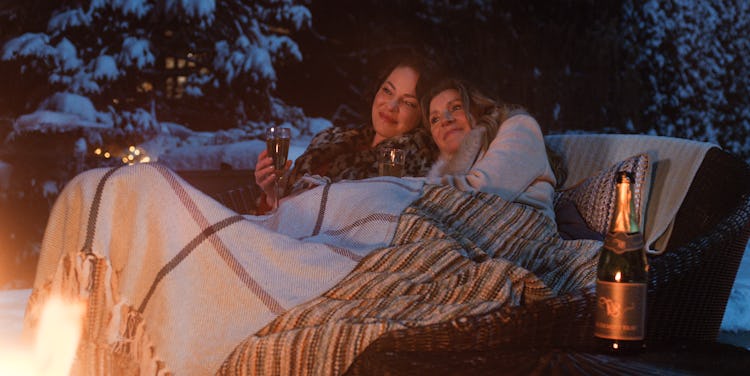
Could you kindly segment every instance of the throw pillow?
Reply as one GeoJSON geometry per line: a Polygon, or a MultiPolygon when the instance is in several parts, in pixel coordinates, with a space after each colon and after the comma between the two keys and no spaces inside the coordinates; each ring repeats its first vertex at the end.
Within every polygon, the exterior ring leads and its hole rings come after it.
{"type": "Polygon", "coordinates": [[[640,213],[641,227],[643,222],[649,187],[648,187],[650,168],[648,154],[638,154],[616,163],[609,167],[585,179],[574,186],[557,193],[555,199],[556,210],[560,210],[560,205],[564,204],[566,200],[572,202],[582,217],[586,225],[592,230],[604,236],[608,230],[613,215],[616,197],[615,188],[615,178],[618,171],[628,171],[633,177],[633,198],[635,202],[636,210],[640,213]]]}

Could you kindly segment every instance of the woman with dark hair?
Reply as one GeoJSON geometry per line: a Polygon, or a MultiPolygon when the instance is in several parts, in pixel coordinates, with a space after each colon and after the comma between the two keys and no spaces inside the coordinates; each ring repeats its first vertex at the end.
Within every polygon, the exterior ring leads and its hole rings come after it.
{"type": "Polygon", "coordinates": [[[548,157],[541,129],[536,120],[520,107],[502,104],[482,93],[467,82],[456,79],[445,79],[436,85],[421,99],[424,121],[440,151],[439,158],[428,175],[428,182],[450,185],[465,191],[478,191],[496,194],[507,201],[513,201],[529,205],[539,210],[554,220],[553,195],[557,181],[548,157]]]}
{"type": "MultiPolygon", "coordinates": [[[[371,104],[370,122],[356,128],[332,127],[321,132],[314,137],[305,152],[295,161],[294,166],[284,179],[282,196],[296,193],[307,188],[307,183],[300,178],[306,175],[317,175],[329,178],[332,182],[361,179],[378,176],[377,159],[378,151],[387,148],[402,148],[406,154],[404,170],[404,176],[423,176],[428,172],[437,152],[426,129],[420,126],[421,116],[418,94],[425,76],[429,74],[429,63],[417,55],[408,55],[389,67],[378,80],[378,87],[371,104]]],[[[274,201],[275,195],[274,183],[276,176],[270,156],[266,150],[260,154],[255,171],[256,181],[265,194],[261,202],[261,209],[268,209],[274,201]]],[[[287,161],[286,170],[291,166],[291,161],[287,161]]]]}

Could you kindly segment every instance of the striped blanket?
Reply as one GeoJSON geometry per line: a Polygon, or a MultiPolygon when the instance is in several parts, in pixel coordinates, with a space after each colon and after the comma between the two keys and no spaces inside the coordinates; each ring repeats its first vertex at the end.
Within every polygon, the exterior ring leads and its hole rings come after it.
{"type": "Polygon", "coordinates": [[[415,179],[379,178],[323,185],[286,201],[276,213],[262,217],[240,216],[188,185],[169,170],[159,165],[141,165],[114,169],[98,169],[81,174],[67,186],[54,206],[43,242],[38,272],[26,317],[27,330],[32,333],[45,299],[56,294],[87,300],[84,336],[74,367],[74,374],[170,374],[185,375],[226,374],[342,374],[367,345],[388,331],[441,322],[460,315],[479,313],[504,305],[520,305],[592,284],[599,242],[560,240],[553,222],[529,207],[506,202],[492,195],[462,193],[451,188],[426,185],[415,179]]]}

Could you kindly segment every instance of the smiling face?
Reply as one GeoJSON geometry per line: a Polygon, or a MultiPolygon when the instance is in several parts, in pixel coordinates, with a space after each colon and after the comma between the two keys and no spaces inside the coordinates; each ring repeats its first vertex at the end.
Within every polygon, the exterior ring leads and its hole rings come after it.
{"type": "Polygon", "coordinates": [[[454,89],[447,89],[434,96],[430,102],[428,119],[433,139],[440,150],[441,155],[445,157],[450,157],[457,151],[463,139],[472,128],[467,116],[462,99],[458,91],[454,89]]]}
{"type": "Polygon", "coordinates": [[[372,122],[376,134],[373,141],[372,147],[386,139],[401,135],[413,129],[419,124],[420,116],[419,103],[416,96],[416,87],[420,74],[411,67],[401,66],[394,69],[381,85],[374,99],[372,106],[372,122]]]}

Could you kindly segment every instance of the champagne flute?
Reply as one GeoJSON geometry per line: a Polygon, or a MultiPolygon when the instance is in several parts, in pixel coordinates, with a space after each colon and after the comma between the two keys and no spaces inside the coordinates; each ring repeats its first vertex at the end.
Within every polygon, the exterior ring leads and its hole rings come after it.
{"type": "Polygon", "coordinates": [[[275,190],[276,196],[275,201],[274,210],[278,208],[280,195],[281,194],[280,185],[284,170],[288,157],[288,153],[290,145],[291,133],[289,128],[277,127],[272,127],[266,130],[266,138],[267,152],[272,159],[276,175],[275,184],[275,190]]]}
{"type": "Polygon", "coordinates": [[[402,177],[403,175],[405,160],[405,154],[404,150],[396,148],[386,148],[378,153],[378,168],[380,176],[389,176],[402,177]]]}

